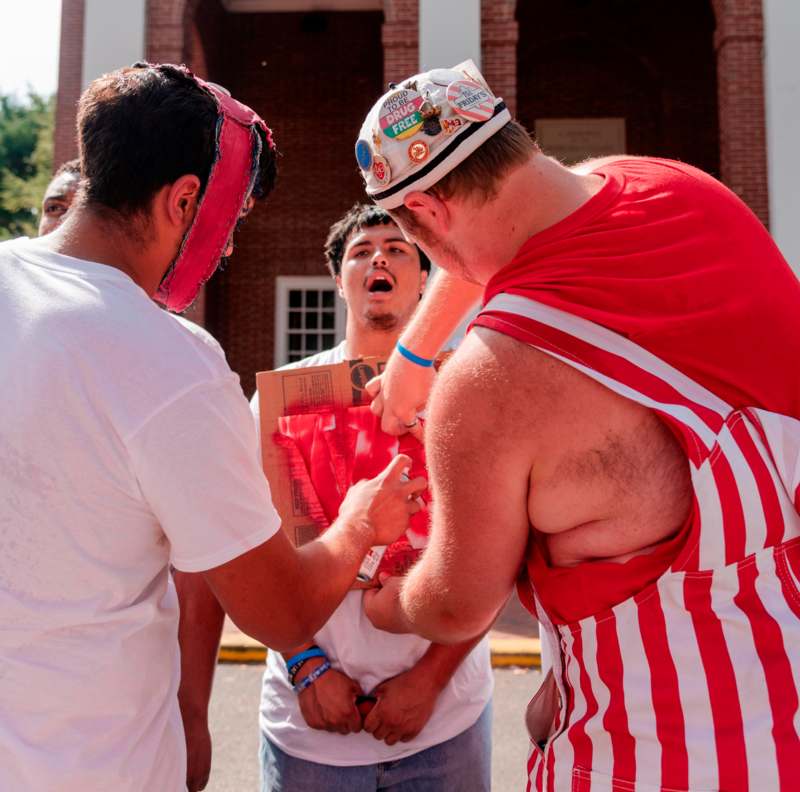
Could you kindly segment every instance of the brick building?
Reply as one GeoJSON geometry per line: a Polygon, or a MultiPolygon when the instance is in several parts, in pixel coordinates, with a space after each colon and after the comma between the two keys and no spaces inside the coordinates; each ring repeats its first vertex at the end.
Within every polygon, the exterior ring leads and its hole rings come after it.
{"type": "Polygon", "coordinates": [[[784,73],[797,57],[793,44],[800,26],[800,10],[779,0],[510,0],[63,0],[60,68],[55,146],[56,164],[75,155],[75,103],[82,88],[98,74],[139,59],[187,63],[200,75],[222,84],[261,113],[271,125],[283,155],[279,186],[266,206],[258,207],[237,239],[237,251],[228,267],[214,278],[188,315],[206,325],[221,341],[247,392],[253,391],[255,371],[333,344],[343,331],[343,312],[322,266],[321,245],[329,224],[363,195],[352,147],[364,113],[388,82],[435,65],[450,65],[469,56],[479,63],[488,82],[549,151],[567,160],[619,151],[679,158],[721,177],[771,227],[788,257],[800,266],[800,240],[792,212],[800,212],[795,186],[800,164],[784,142],[793,127],[800,134],[800,118],[784,73]]]}

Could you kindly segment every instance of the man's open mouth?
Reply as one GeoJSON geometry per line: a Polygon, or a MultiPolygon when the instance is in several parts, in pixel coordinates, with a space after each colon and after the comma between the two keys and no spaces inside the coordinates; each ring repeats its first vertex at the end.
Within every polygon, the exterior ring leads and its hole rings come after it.
{"type": "Polygon", "coordinates": [[[394,285],[389,276],[383,273],[376,273],[367,278],[366,286],[369,293],[387,293],[393,291],[394,285]]]}

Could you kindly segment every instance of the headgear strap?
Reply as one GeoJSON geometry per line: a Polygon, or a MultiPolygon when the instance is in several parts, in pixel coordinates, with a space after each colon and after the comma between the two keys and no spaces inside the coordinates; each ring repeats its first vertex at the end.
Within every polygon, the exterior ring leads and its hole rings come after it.
{"type": "Polygon", "coordinates": [[[216,270],[253,187],[262,146],[261,137],[255,127],[261,127],[270,151],[275,149],[271,131],[260,117],[250,108],[234,99],[221,87],[201,80],[187,70],[188,74],[215,99],[219,112],[215,135],[215,154],[204,193],[199,204],[194,220],[184,238],[179,254],[161,284],[155,297],[171,311],[182,312],[194,301],[200,288],[216,270]]]}

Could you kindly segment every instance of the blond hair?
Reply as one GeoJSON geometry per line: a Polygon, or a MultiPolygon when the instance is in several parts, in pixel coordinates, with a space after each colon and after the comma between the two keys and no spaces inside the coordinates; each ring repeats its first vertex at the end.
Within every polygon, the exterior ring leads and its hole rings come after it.
{"type": "MultiPolygon", "coordinates": [[[[479,204],[484,203],[496,196],[501,183],[508,173],[529,161],[540,149],[528,132],[519,122],[512,120],[480,146],[468,157],[426,191],[444,200],[455,198],[474,201],[479,204]]],[[[404,205],[391,210],[391,214],[410,226],[416,225],[410,211],[404,205]]]]}

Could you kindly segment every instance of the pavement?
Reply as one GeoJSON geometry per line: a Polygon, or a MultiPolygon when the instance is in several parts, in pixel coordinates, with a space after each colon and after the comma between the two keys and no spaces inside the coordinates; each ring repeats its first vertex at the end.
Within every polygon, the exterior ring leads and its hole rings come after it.
{"type": "MultiPolygon", "coordinates": [[[[513,595],[495,622],[489,634],[492,664],[493,668],[516,667],[539,669],[541,665],[540,643],[537,634],[537,625],[530,615],[521,605],[516,595],[513,595]]],[[[222,663],[264,663],[267,651],[264,646],[254,639],[241,632],[230,620],[226,619],[218,660],[222,663]]]]}

